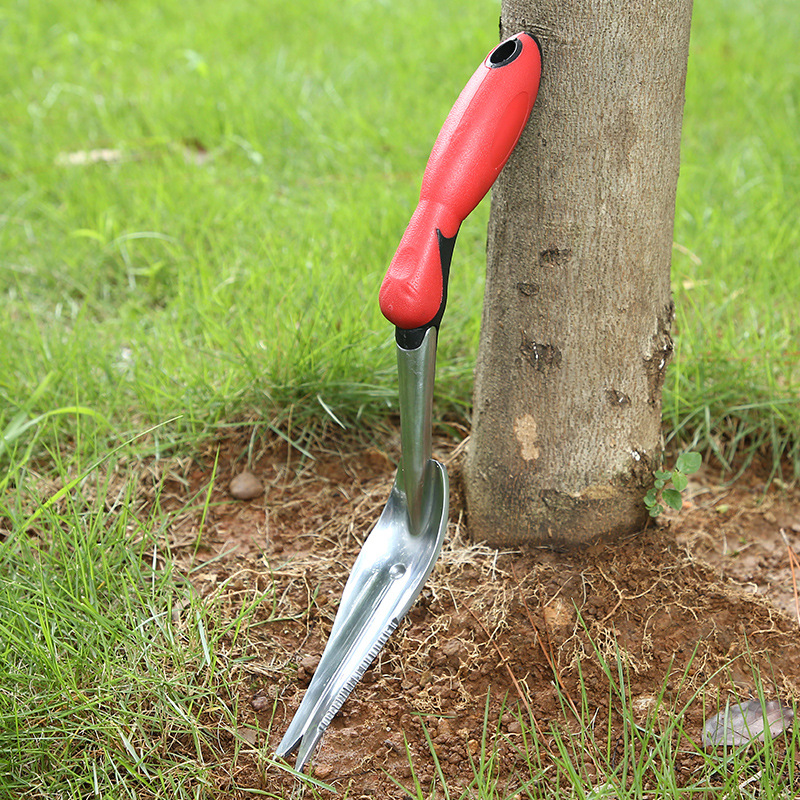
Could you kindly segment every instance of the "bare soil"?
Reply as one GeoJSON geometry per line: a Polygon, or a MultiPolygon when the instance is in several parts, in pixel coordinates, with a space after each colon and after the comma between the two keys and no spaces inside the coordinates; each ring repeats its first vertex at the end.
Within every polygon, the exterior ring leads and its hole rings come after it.
{"type": "MultiPolygon", "coordinates": [[[[434,455],[448,465],[452,487],[450,524],[444,551],[421,597],[334,719],[314,759],[311,774],[349,797],[407,797],[389,777],[413,789],[412,767],[424,790],[435,777],[434,751],[454,796],[474,777],[470,762],[480,752],[485,713],[503,781],[510,792],[526,775],[521,717],[537,727],[547,748],[551,727],[575,724],[568,706],[585,704],[604,742],[620,711],[600,660],[622,668],[627,700],[644,725],[651,714],[685,707],[685,731],[699,746],[704,719],[731,698],[756,697],[759,691],[790,706],[800,700],[800,643],[796,589],[789,548],[800,554],[800,491],[767,481],[756,468],[730,486],[713,467],[705,467],[688,486],[684,508],[623,542],[599,543],[576,552],[497,551],[469,542],[459,480],[463,447],[441,440],[434,455]]],[[[396,448],[332,447],[305,461],[278,439],[253,454],[246,434],[210,446],[203,460],[185,464],[181,478],[169,481],[162,502],[181,504],[208,484],[219,448],[219,461],[199,551],[195,547],[201,512],[176,518],[171,534],[171,551],[198,591],[230,615],[275,585],[219,657],[231,665],[240,696],[226,699],[239,718],[237,735],[220,740],[220,797],[237,796],[245,786],[288,797],[298,782],[268,760],[299,704],[327,640],[344,583],[364,539],[385,503],[394,477],[396,448]],[[263,492],[248,502],[231,497],[229,481],[248,467],[263,484],[263,492]]],[[[684,746],[674,766],[678,786],[698,770],[698,753],[684,746]]]]}

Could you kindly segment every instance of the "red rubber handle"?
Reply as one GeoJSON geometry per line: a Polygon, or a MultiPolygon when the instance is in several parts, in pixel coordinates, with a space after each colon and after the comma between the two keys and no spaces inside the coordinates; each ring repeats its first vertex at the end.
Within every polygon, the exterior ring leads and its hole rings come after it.
{"type": "Polygon", "coordinates": [[[380,291],[380,305],[384,316],[402,331],[439,325],[446,298],[450,254],[460,225],[487,193],[507,161],[521,134],[535,102],[541,76],[541,56],[537,42],[528,33],[517,33],[492,50],[463,89],[443,125],[434,145],[423,176],[420,200],[385,276],[380,291]]]}

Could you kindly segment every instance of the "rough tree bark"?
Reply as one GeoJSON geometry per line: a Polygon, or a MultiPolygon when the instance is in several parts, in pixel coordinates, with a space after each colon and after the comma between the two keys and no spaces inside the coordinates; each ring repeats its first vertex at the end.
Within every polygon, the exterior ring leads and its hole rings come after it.
{"type": "Polygon", "coordinates": [[[475,386],[473,426],[465,473],[469,527],[472,538],[495,544],[577,544],[600,535],[613,536],[640,530],[647,516],[643,501],[661,450],[661,390],[672,349],[670,270],[675,200],[692,0],[657,0],[623,3],[604,0],[502,0],[501,38],[523,29],[535,34],[543,49],[542,83],[530,123],[494,188],[489,227],[487,280],[475,386]]]}

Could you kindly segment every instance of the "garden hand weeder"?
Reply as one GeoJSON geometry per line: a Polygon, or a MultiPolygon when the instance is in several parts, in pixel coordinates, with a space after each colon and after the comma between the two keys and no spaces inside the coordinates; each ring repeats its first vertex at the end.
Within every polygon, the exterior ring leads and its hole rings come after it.
{"type": "Polygon", "coordinates": [[[458,97],[435,142],[423,178],[419,202],[379,290],[381,311],[396,327],[402,453],[393,489],[381,516],[365,542],[347,581],[326,647],[301,704],[275,753],[282,758],[299,748],[296,769],[303,770],[335,714],[416,599],[441,550],[448,519],[448,479],[444,465],[432,459],[432,406],[437,334],[445,307],[450,263],[459,226],[489,190],[516,145],[533,107],[540,81],[541,59],[538,43],[528,33],[519,33],[502,42],[487,56],[458,97]]]}

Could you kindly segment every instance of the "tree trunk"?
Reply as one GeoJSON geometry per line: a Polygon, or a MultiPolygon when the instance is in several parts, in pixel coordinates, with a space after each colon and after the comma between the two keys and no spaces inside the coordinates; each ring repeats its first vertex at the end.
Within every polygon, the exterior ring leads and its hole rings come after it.
{"type": "Polygon", "coordinates": [[[538,99],[526,131],[493,190],[488,242],[488,269],[475,386],[473,427],[465,472],[470,537],[497,545],[578,544],[599,536],[614,536],[641,530],[647,516],[643,500],[661,453],[661,390],[672,349],[670,267],[692,0],[613,3],[609,0],[503,0],[501,38],[523,29],[535,34],[543,49],[543,73],[538,99]]]}

